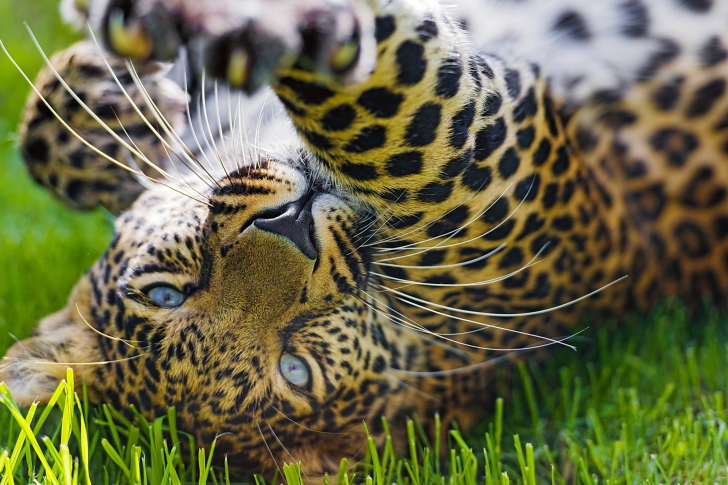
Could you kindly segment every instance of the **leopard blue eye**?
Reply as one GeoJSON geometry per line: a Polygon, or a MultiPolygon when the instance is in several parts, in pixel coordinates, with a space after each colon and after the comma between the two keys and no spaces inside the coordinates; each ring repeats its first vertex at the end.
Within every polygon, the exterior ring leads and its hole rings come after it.
{"type": "Polygon", "coordinates": [[[308,367],[302,359],[286,352],[281,357],[279,364],[280,371],[286,380],[299,387],[306,387],[308,384],[310,379],[308,367]]]}
{"type": "Polygon", "coordinates": [[[162,307],[170,308],[178,306],[185,302],[186,297],[183,293],[169,286],[156,286],[146,291],[146,296],[162,307]]]}

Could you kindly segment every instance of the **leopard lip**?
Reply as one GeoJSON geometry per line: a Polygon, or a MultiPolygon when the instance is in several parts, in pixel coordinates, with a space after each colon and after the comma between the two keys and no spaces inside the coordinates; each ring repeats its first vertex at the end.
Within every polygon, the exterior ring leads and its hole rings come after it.
{"type": "Polygon", "coordinates": [[[312,206],[313,202],[319,194],[315,192],[311,192],[302,198],[283,207],[281,214],[271,218],[259,218],[252,223],[258,229],[286,237],[308,258],[312,260],[318,260],[318,243],[315,233],[312,206]]]}

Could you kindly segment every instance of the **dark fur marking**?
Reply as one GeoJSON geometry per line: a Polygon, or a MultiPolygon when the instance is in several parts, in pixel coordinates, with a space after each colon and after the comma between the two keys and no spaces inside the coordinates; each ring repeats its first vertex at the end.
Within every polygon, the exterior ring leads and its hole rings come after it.
{"type": "Polygon", "coordinates": [[[484,190],[489,186],[492,180],[492,169],[488,166],[479,167],[474,164],[470,164],[463,173],[461,178],[461,182],[463,185],[476,192],[484,190]]]}
{"type": "Polygon", "coordinates": [[[661,39],[661,44],[658,49],[638,71],[637,76],[637,81],[645,81],[651,79],[657,72],[659,68],[675,59],[680,52],[680,47],[678,43],[669,39],[661,39]]]}
{"type": "Polygon", "coordinates": [[[677,0],[678,3],[685,8],[696,13],[705,13],[709,11],[713,6],[714,0],[677,0]]]}
{"type": "Polygon", "coordinates": [[[445,180],[458,176],[471,164],[473,157],[473,149],[467,149],[461,154],[452,159],[443,167],[439,176],[440,179],[445,180]]]}
{"type": "Polygon", "coordinates": [[[487,158],[504,143],[507,132],[506,122],[501,116],[494,123],[483,128],[477,132],[475,139],[475,151],[474,156],[477,161],[482,161],[487,158]]]}
{"type": "Polygon", "coordinates": [[[375,18],[375,36],[377,43],[379,43],[389,38],[393,34],[396,29],[396,21],[393,15],[388,15],[384,16],[375,18]]]}
{"type": "Polygon", "coordinates": [[[475,114],[475,101],[471,101],[452,118],[449,143],[451,147],[460,150],[465,144],[469,134],[469,129],[474,120],[475,114]]]}
{"type": "Polygon", "coordinates": [[[352,140],[345,146],[342,148],[346,151],[352,153],[363,153],[384,146],[386,139],[386,127],[379,125],[367,126],[352,140]]]}
{"type": "Polygon", "coordinates": [[[341,170],[344,175],[358,181],[371,181],[379,177],[375,166],[371,165],[351,163],[345,163],[341,165],[341,170]]]}
{"type": "Polygon", "coordinates": [[[379,88],[372,88],[362,93],[357,102],[361,106],[368,110],[372,114],[376,117],[381,118],[390,118],[396,115],[403,100],[403,96],[393,92],[386,88],[381,87],[379,88]]]}
{"type": "Polygon", "coordinates": [[[487,224],[495,224],[503,220],[509,213],[509,201],[504,197],[502,197],[497,200],[485,211],[481,217],[481,220],[487,224]]]}
{"type": "Polygon", "coordinates": [[[509,95],[512,99],[516,99],[520,95],[521,89],[521,81],[520,72],[516,70],[510,69],[506,69],[505,75],[505,79],[506,85],[509,95]]]}
{"type": "Polygon", "coordinates": [[[439,104],[431,103],[424,103],[413,116],[407,128],[405,136],[405,140],[410,146],[417,147],[428,145],[436,139],[436,132],[441,120],[441,112],[442,108],[439,104]]]}
{"type": "Polygon", "coordinates": [[[398,48],[396,52],[396,57],[399,70],[397,79],[400,84],[412,86],[418,83],[423,79],[427,66],[427,61],[424,56],[424,49],[423,45],[410,40],[406,40],[398,48]]]}
{"type": "Polygon", "coordinates": [[[516,136],[517,138],[518,145],[521,150],[528,150],[532,145],[534,141],[535,135],[535,130],[533,126],[529,126],[518,131],[516,136]]]}
{"type": "Polygon", "coordinates": [[[356,117],[356,110],[351,105],[345,104],[331,109],[321,118],[321,124],[324,129],[328,131],[341,131],[349,128],[356,117]]]}
{"type": "Polygon", "coordinates": [[[692,153],[699,147],[699,139],[695,134],[675,128],[666,128],[658,131],[650,138],[650,142],[653,148],[658,152],[663,154],[670,165],[676,167],[683,167],[692,153]]]}
{"type": "Polygon", "coordinates": [[[558,149],[557,153],[557,157],[552,166],[552,171],[554,175],[560,175],[567,171],[570,165],[570,159],[567,148],[562,146],[558,149]]]}
{"type": "Polygon", "coordinates": [[[574,10],[569,10],[562,13],[556,20],[552,28],[556,32],[561,34],[574,41],[587,41],[591,39],[592,35],[583,16],[574,10]]]}
{"type": "Polygon", "coordinates": [[[412,151],[394,155],[388,160],[386,168],[388,173],[392,176],[399,177],[421,173],[423,165],[422,153],[418,151],[412,151]]]}
{"type": "Polygon", "coordinates": [[[436,94],[447,99],[454,97],[458,93],[460,86],[460,82],[463,72],[462,62],[459,57],[451,57],[446,59],[445,59],[438,69],[437,77],[437,81],[435,89],[436,94]]]}
{"type": "Polygon", "coordinates": [[[446,201],[452,193],[454,185],[453,181],[447,182],[431,182],[418,192],[417,199],[422,202],[435,203],[440,203],[446,201]]]}
{"type": "Polygon", "coordinates": [[[439,32],[437,24],[433,19],[426,19],[419,25],[415,29],[419,36],[419,38],[422,42],[426,42],[438,36],[439,32]]]}
{"type": "Polygon", "coordinates": [[[703,258],[709,254],[711,250],[711,246],[709,240],[701,227],[694,223],[687,221],[683,221],[676,226],[674,230],[674,235],[680,246],[681,251],[690,258],[697,259],[703,258]]]}
{"type": "Polygon", "coordinates": [[[494,92],[485,97],[483,109],[481,116],[486,117],[492,116],[497,114],[501,107],[503,102],[502,97],[499,92],[494,92]]]}
{"type": "Polygon", "coordinates": [[[724,61],[728,58],[728,52],[718,36],[712,36],[709,40],[702,48],[699,53],[701,61],[705,67],[712,67],[724,61]]]}
{"type": "Polygon", "coordinates": [[[504,180],[509,178],[516,173],[520,165],[520,158],[516,152],[515,148],[511,147],[503,154],[499,162],[498,168],[501,176],[504,180]]]}
{"type": "Polygon", "coordinates": [[[648,10],[640,0],[627,0],[619,5],[624,20],[621,26],[621,33],[627,37],[636,38],[643,37],[648,34],[649,22],[648,10]]]}
{"type": "Polygon", "coordinates": [[[334,95],[333,91],[324,85],[316,83],[310,83],[287,76],[280,79],[279,84],[286,86],[295,92],[299,99],[306,104],[316,106],[320,105],[334,95]]]}
{"type": "Polygon", "coordinates": [[[723,79],[716,79],[704,85],[696,91],[694,97],[687,110],[686,114],[688,118],[694,118],[705,114],[709,112],[716,101],[724,95],[726,88],[726,81],[723,79]]]}
{"type": "Polygon", "coordinates": [[[535,115],[538,109],[538,104],[536,100],[535,92],[533,88],[529,88],[527,93],[514,109],[513,114],[513,118],[515,122],[520,123],[529,118],[535,115]]]}
{"type": "Polygon", "coordinates": [[[35,139],[31,139],[24,147],[24,155],[32,161],[44,163],[48,162],[49,158],[50,151],[47,143],[41,139],[37,138],[35,139]]]}
{"type": "Polygon", "coordinates": [[[539,193],[541,177],[537,172],[526,177],[517,184],[514,192],[514,196],[519,202],[522,201],[530,202],[536,199],[539,193]]]}

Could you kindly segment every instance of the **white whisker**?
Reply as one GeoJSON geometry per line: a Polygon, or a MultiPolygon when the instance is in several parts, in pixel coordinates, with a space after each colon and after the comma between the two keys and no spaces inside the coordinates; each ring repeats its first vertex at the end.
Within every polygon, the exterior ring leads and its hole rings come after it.
{"type": "Polygon", "coordinates": [[[464,262],[446,265],[433,265],[429,266],[413,265],[400,265],[388,263],[383,263],[376,261],[375,264],[383,266],[410,269],[439,269],[459,267],[469,265],[483,260],[499,252],[507,246],[505,243],[486,254],[464,262]]]}
{"type": "MultiPolygon", "coordinates": [[[[429,330],[420,324],[416,324],[417,328],[405,323],[405,327],[413,328],[420,332],[445,341],[469,348],[480,350],[509,352],[515,350],[523,350],[540,348],[556,344],[560,344],[575,350],[573,346],[563,343],[563,341],[567,339],[557,340],[505,327],[501,327],[493,324],[488,324],[434,311],[428,308],[413,304],[411,305],[453,319],[475,324],[484,327],[522,335],[546,341],[548,343],[518,348],[496,348],[484,347],[459,341],[449,338],[444,334],[437,333],[429,330]]],[[[389,307],[395,313],[408,320],[412,321],[399,311],[389,307]]],[[[369,297],[377,301],[373,296],[367,293],[369,297]]],[[[390,320],[393,316],[387,315],[390,320]]]]}
{"type": "MultiPolygon", "coordinates": [[[[266,423],[268,426],[273,436],[280,445],[285,452],[291,459],[293,463],[300,463],[300,460],[296,460],[278,437],[277,435],[270,424],[271,423],[266,423]]],[[[303,472],[304,476],[305,474],[307,479],[308,477],[305,472],[303,472]]]]}
{"type": "Polygon", "coordinates": [[[77,313],[83,321],[91,330],[97,334],[106,338],[113,341],[119,341],[123,343],[129,347],[139,351],[144,350],[130,343],[131,342],[141,343],[142,341],[125,340],[119,337],[115,337],[104,333],[92,326],[85,318],[81,312],[78,302],[76,304],[77,313]]]}
{"type": "Polygon", "coordinates": [[[222,123],[221,119],[220,110],[219,94],[218,89],[218,81],[214,79],[213,86],[214,93],[215,99],[216,109],[215,111],[217,120],[218,128],[218,134],[223,150],[222,156],[224,156],[227,162],[228,166],[235,167],[238,165],[230,160],[230,153],[227,146],[226,139],[223,133],[222,123]]]}
{"type": "Polygon", "coordinates": [[[522,317],[539,315],[559,310],[573,305],[583,300],[595,295],[604,290],[626,279],[630,275],[625,275],[581,297],[559,305],[536,311],[516,313],[498,313],[480,312],[469,310],[460,309],[438,304],[417,298],[411,295],[389,288],[384,287],[383,291],[395,294],[406,298],[410,300],[434,306],[446,310],[459,312],[465,314],[502,318],[522,317]]]}
{"type": "Polygon", "coordinates": [[[229,172],[216,145],[210,124],[206,101],[206,74],[203,69],[202,76],[202,87],[201,91],[202,111],[203,116],[207,130],[207,133],[205,137],[205,141],[208,147],[217,158],[228,180],[231,181],[229,172]]]}
{"type": "Polygon", "coordinates": [[[546,260],[547,258],[543,260],[537,261],[536,260],[549,244],[547,242],[532,259],[520,268],[505,275],[487,280],[467,283],[435,283],[421,282],[403,279],[379,273],[373,272],[371,274],[387,280],[400,282],[408,285],[438,287],[462,287],[481,286],[495,283],[507,279],[520,273],[526,269],[546,260]]]}
{"type": "MultiPolygon", "coordinates": [[[[276,467],[281,476],[285,476],[282,471],[280,467],[276,458],[267,442],[263,432],[258,421],[256,421],[256,426],[267,450],[269,454],[273,460],[276,467]]],[[[258,410],[261,408],[258,406],[258,410]]]]}

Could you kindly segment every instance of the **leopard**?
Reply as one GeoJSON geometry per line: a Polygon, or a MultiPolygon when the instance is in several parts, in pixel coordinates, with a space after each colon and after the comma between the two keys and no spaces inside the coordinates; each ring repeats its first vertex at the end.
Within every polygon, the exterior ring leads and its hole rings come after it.
{"type": "Polygon", "coordinates": [[[366,433],[361,421],[382,444],[385,416],[391,423],[438,414],[466,429],[479,420],[488,404],[497,363],[528,358],[542,359],[548,348],[567,346],[585,314],[621,317],[676,294],[696,303],[707,297],[719,303],[728,296],[728,163],[727,41],[728,3],[709,0],[462,0],[456,7],[434,0],[93,0],[63,4],[68,18],[93,26],[96,35],[52,57],[34,84],[19,133],[19,145],[32,177],[71,207],[86,210],[100,205],[118,215],[110,247],[79,280],[64,309],[41,320],[34,336],[15,344],[4,358],[0,376],[20,405],[47,401],[70,366],[92,400],[137,410],[149,419],[175,409],[178,426],[228,458],[231,468],[250,473],[298,461],[309,478],[336,471],[342,458],[362,457],[366,433]],[[225,106],[263,94],[273,106],[272,148],[262,147],[260,118],[242,129],[244,114],[225,106]]]}

